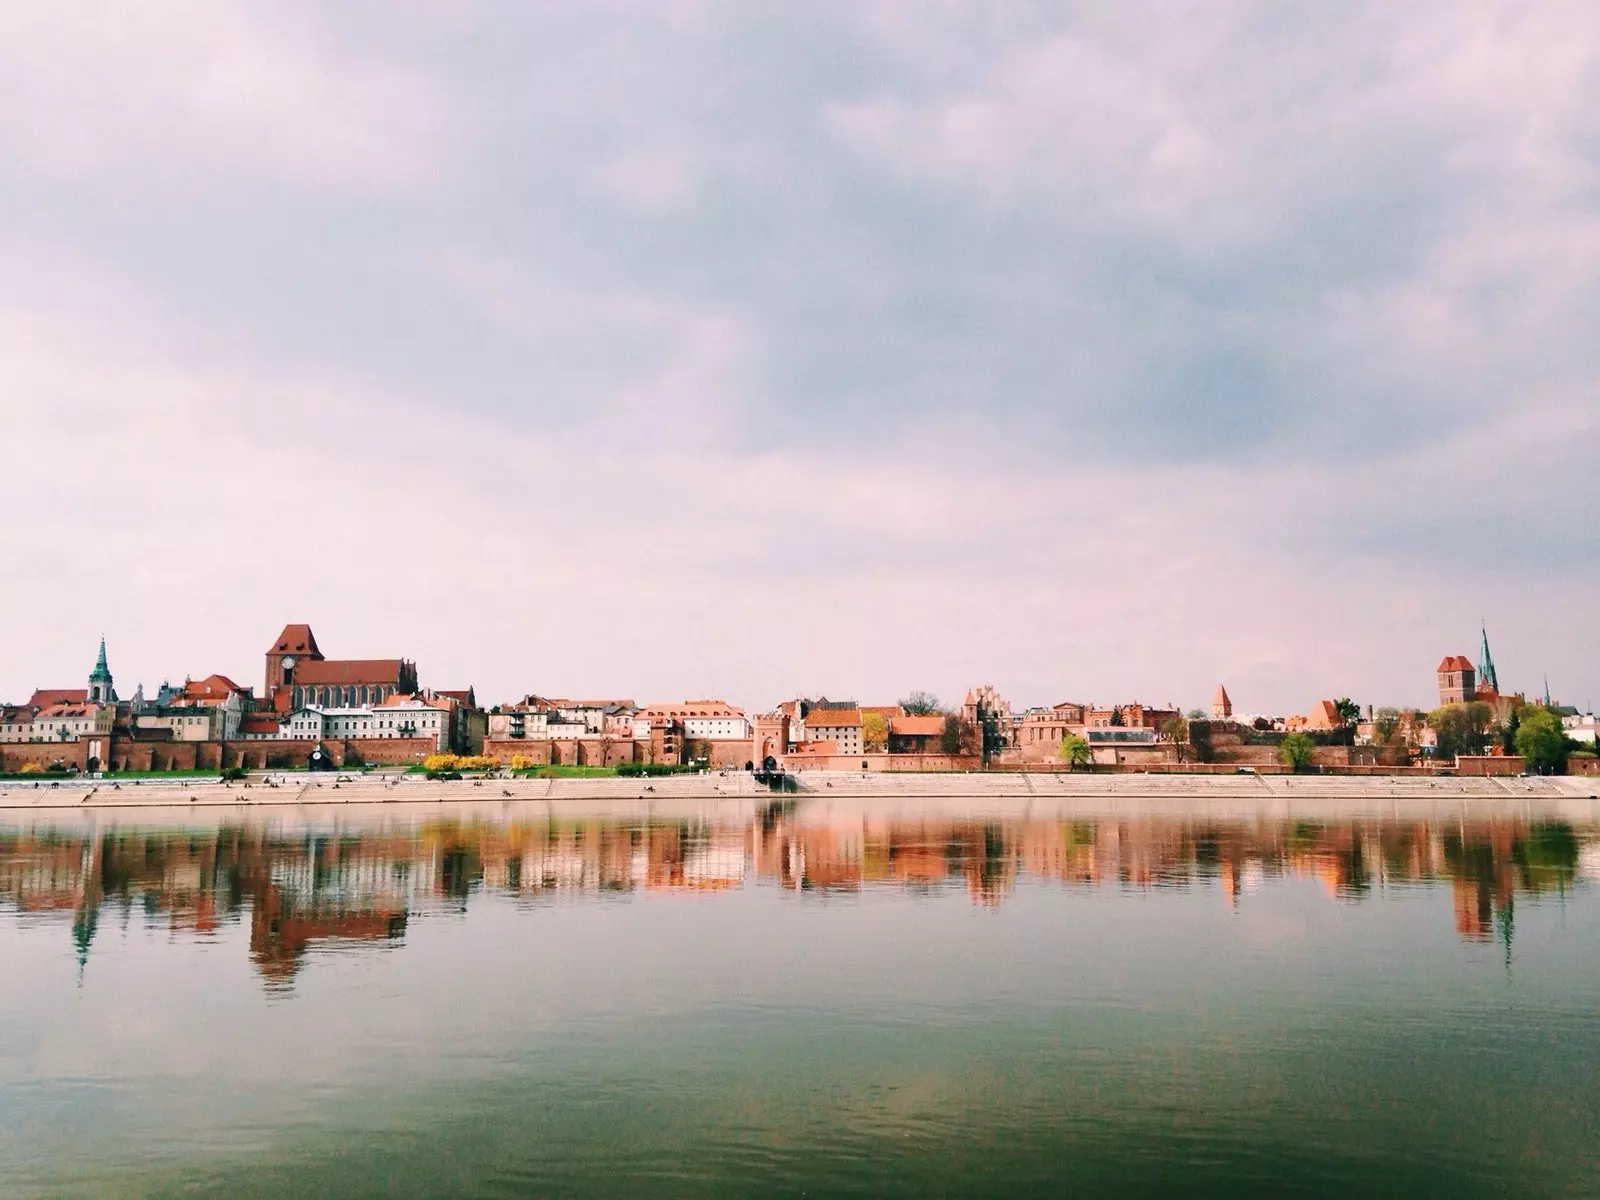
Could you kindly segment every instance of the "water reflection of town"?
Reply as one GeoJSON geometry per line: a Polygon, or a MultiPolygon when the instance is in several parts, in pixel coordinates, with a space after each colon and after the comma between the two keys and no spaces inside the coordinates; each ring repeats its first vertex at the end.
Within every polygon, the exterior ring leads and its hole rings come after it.
{"type": "Polygon", "coordinates": [[[762,882],[818,898],[877,888],[926,893],[964,889],[976,903],[997,907],[1024,880],[1128,889],[1213,889],[1237,907],[1265,879],[1299,876],[1319,881],[1335,899],[1357,900],[1385,886],[1450,884],[1457,932],[1471,940],[1510,939],[1516,896],[1563,892],[1595,869],[1600,850],[1595,831],[1509,818],[1460,823],[1352,821],[1333,823],[1217,822],[1177,819],[857,819],[833,824],[805,821],[778,807],[747,824],[606,820],[471,822],[441,820],[380,830],[296,831],[260,824],[226,825],[198,832],[127,828],[0,830],[0,906],[69,924],[81,967],[108,912],[125,920],[137,908],[148,925],[199,938],[249,919],[251,958],[269,986],[287,986],[308,949],[317,943],[396,944],[411,918],[428,911],[463,911],[474,896],[494,893],[528,905],[654,891],[716,891],[762,882]]]}

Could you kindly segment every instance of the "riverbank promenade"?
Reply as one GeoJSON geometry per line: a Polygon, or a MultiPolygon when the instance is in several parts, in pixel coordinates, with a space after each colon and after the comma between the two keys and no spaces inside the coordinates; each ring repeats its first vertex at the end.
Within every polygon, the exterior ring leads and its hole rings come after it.
{"type": "Polygon", "coordinates": [[[746,772],[730,772],[648,778],[469,779],[442,781],[405,773],[336,774],[268,773],[229,783],[207,779],[80,780],[0,783],[0,814],[54,810],[339,808],[420,805],[498,811],[515,804],[573,804],[588,811],[678,802],[758,807],[790,801],[811,809],[861,801],[934,810],[978,805],[991,812],[1030,811],[1048,807],[1100,812],[1189,809],[1214,815],[1369,811],[1430,814],[1489,803],[1554,804],[1580,818],[1600,817],[1600,786],[1591,778],[1394,777],[1045,773],[902,774],[829,772],[799,776],[797,793],[774,793],[746,772]]]}

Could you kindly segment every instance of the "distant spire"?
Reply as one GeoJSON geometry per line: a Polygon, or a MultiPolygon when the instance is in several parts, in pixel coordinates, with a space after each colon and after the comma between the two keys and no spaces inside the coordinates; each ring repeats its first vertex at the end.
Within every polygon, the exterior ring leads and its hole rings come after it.
{"type": "Polygon", "coordinates": [[[1544,677],[1544,694],[1543,703],[1546,708],[1552,708],[1553,706],[1549,689],[1547,672],[1544,677]]]}
{"type": "Polygon", "coordinates": [[[1481,626],[1482,636],[1478,674],[1479,682],[1486,685],[1495,692],[1499,692],[1498,679],[1487,639],[1486,626],[1481,626]]]}

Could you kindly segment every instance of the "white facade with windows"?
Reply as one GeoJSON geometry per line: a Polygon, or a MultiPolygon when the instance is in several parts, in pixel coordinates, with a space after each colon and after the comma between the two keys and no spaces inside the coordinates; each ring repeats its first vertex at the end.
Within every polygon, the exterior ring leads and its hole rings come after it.
{"type": "Polygon", "coordinates": [[[838,718],[830,715],[829,710],[815,710],[806,717],[804,725],[804,739],[808,741],[832,741],[836,743],[838,755],[856,755],[862,753],[861,727],[859,713],[855,714],[854,720],[848,723],[840,723],[838,718]]]}
{"type": "Polygon", "coordinates": [[[691,739],[720,740],[750,740],[752,733],[749,721],[743,715],[720,715],[722,716],[688,717],[683,720],[685,736],[691,739]]]}
{"type": "Polygon", "coordinates": [[[6,720],[0,724],[0,742],[12,743],[77,741],[81,737],[110,734],[116,712],[113,706],[89,703],[53,706],[35,713],[26,708],[6,711],[6,720]]]}
{"type": "Polygon", "coordinates": [[[450,708],[420,700],[410,699],[371,708],[325,708],[309,706],[294,710],[280,726],[277,736],[284,739],[301,740],[337,739],[342,740],[420,738],[431,740],[436,751],[443,752],[450,748],[450,708]]]}

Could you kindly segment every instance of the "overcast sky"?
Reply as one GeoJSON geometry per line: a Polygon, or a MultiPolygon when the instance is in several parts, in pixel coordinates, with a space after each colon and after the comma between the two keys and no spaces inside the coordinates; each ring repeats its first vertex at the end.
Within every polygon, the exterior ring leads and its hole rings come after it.
{"type": "Polygon", "coordinates": [[[277,3],[6,4],[0,7],[0,377],[7,514],[0,531],[0,700],[83,682],[103,631],[120,690],[219,671],[260,687],[263,651],[285,621],[309,621],[330,657],[412,656],[426,686],[475,686],[486,704],[523,693],[719,697],[757,708],[797,693],[886,701],[920,687],[950,699],[986,680],[1018,704],[1079,700],[1204,705],[1221,679],[1242,711],[1304,711],[1318,697],[1428,704],[1440,656],[1475,652],[1486,619],[1505,686],[1600,700],[1600,8],[1590,3],[848,3],[277,3]]]}

